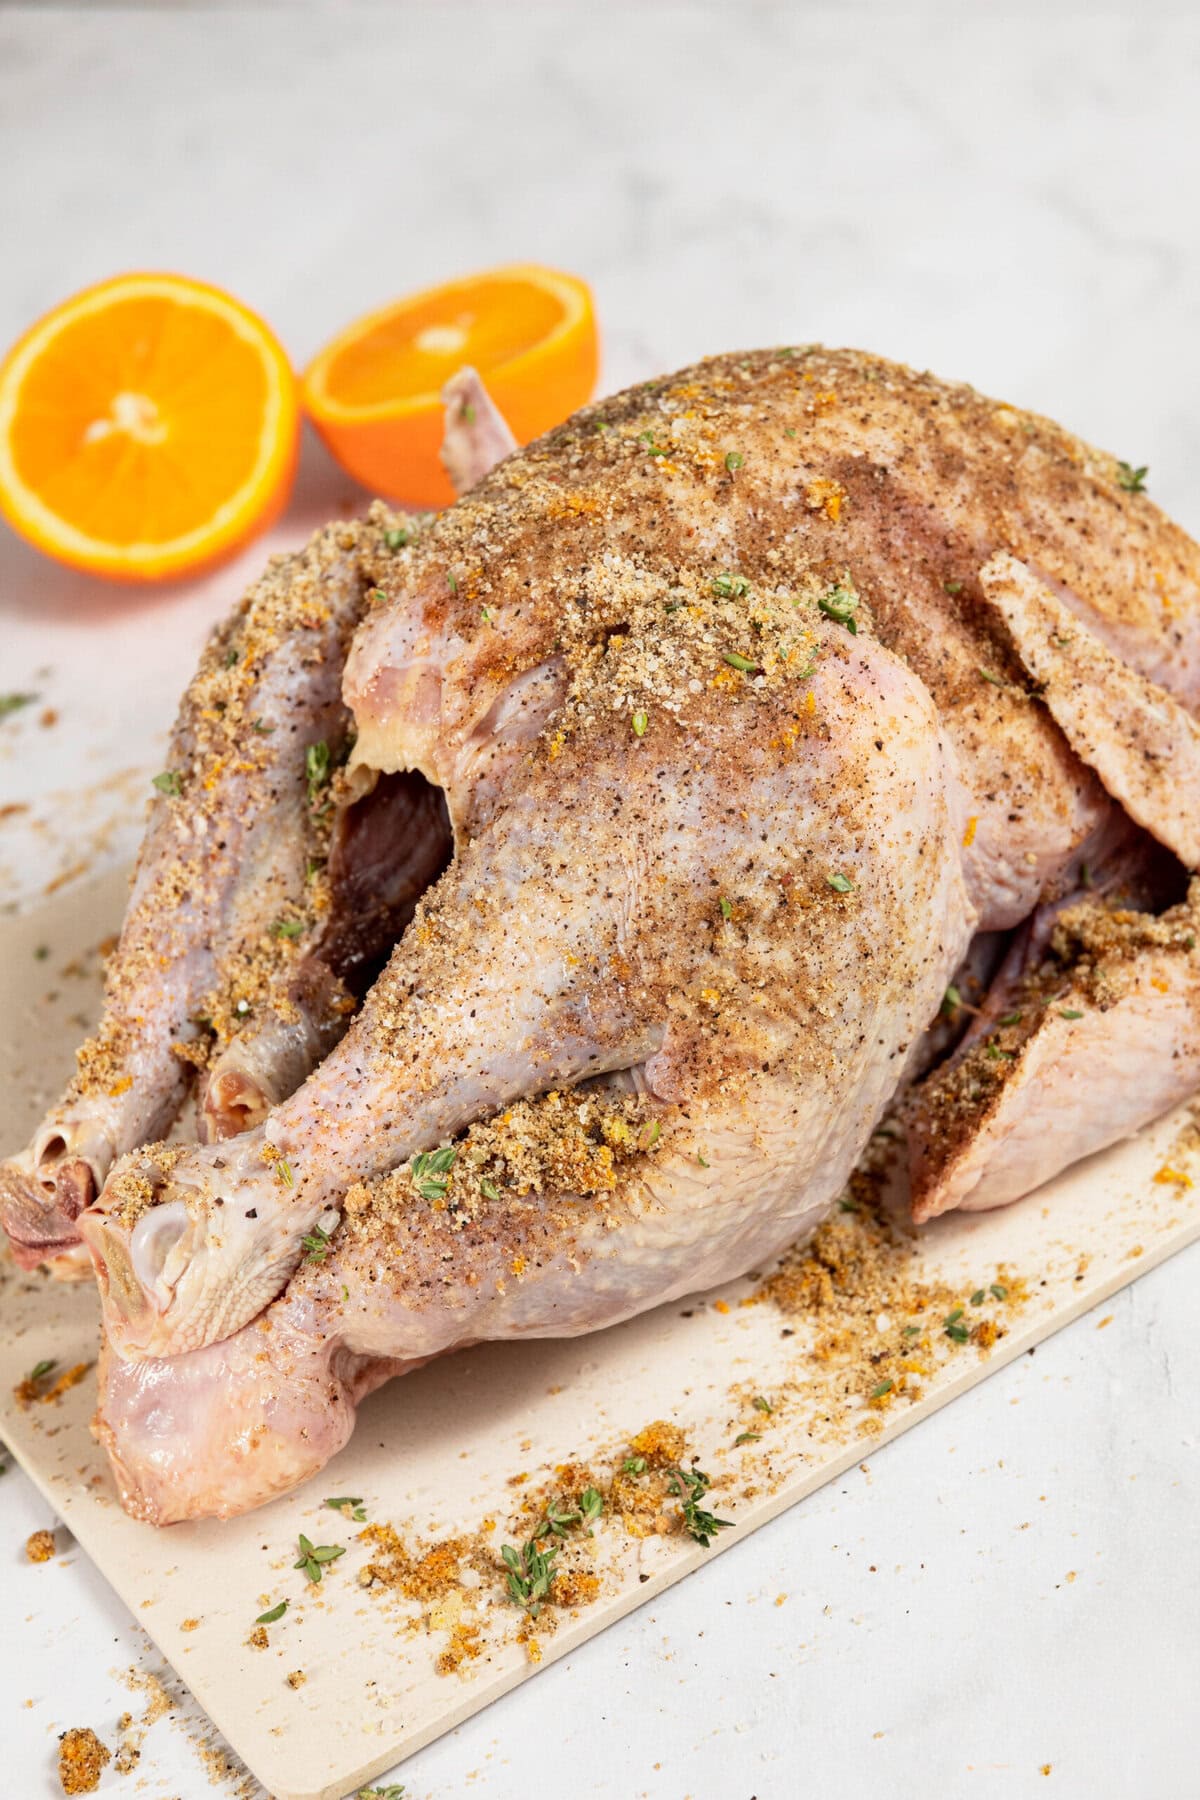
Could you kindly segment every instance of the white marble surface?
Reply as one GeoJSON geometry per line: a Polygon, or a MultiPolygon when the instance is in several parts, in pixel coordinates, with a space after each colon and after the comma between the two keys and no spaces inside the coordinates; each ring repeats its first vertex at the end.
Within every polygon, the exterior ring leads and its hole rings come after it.
{"type": "MultiPolygon", "coordinates": [[[[821,338],[889,352],[1047,412],[1151,471],[1152,493],[1200,531],[1200,21],[1183,9],[722,6],[494,4],[120,12],[0,8],[0,343],[73,288],[126,266],[174,266],[227,285],[272,319],[299,362],[349,317],[392,294],[467,268],[529,256],[581,271],[597,289],[610,387],[716,348],[821,338]]],[[[729,1800],[914,1794],[1189,1800],[1200,1791],[1193,1736],[1200,1677],[1200,1352],[1196,1249],[1119,1296],[1106,1330],[1090,1317],[598,1641],[412,1761],[402,1773],[410,1800],[559,1793],[729,1800]]],[[[39,559],[0,528],[0,689],[34,688],[60,719],[43,728],[35,710],[0,726],[0,799],[34,802],[34,817],[0,822],[0,901],[31,895],[52,875],[127,844],[139,772],[152,765],[201,633],[261,558],[262,545],[199,588],[147,596],[94,586],[39,559]],[[83,807],[70,790],[113,780],[83,807]]],[[[49,1519],[13,1470],[0,1485],[4,1792],[49,1797],[56,1732],[86,1722],[108,1737],[129,1699],[116,1674],[143,1653],[145,1641],[77,1551],[42,1569],[20,1560],[24,1534],[49,1519]]],[[[102,1791],[188,1800],[212,1791],[185,1732],[156,1725],[135,1776],[107,1775],[102,1791]]],[[[350,484],[310,445],[283,539],[354,499],[350,484]]]]}

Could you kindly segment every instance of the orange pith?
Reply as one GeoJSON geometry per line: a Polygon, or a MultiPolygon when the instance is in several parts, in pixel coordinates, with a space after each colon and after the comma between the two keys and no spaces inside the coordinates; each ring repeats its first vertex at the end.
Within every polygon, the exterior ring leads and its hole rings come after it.
{"type": "Polygon", "coordinates": [[[520,443],[529,442],[589,400],[596,381],[598,348],[590,289],[578,278],[536,265],[517,265],[462,279],[409,297],[356,321],[319,353],[302,377],[303,405],[334,456],[350,474],[374,492],[414,506],[443,506],[455,497],[438,459],[442,430],[441,387],[464,364],[474,365],[520,443]]]}
{"type": "Polygon", "coordinates": [[[120,275],[74,296],[35,324],[0,363],[0,510],[20,533],[52,556],[95,573],[121,579],[151,581],[187,573],[230,553],[281,510],[294,472],[299,420],[295,382],[286,355],[263,321],[223,291],[175,274],[120,275]]]}

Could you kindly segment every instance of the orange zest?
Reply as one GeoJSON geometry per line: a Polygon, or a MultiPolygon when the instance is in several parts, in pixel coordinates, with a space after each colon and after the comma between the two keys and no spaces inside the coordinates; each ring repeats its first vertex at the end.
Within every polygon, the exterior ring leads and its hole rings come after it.
{"type": "Polygon", "coordinates": [[[274,518],[286,502],[294,471],[300,423],[296,384],[286,353],[258,316],[220,289],[174,274],[134,273],[113,278],[74,295],[35,324],[0,363],[0,511],[28,541],[62,562],[111,579],[150,582],[182,575],[227,556],[274,518]]]}
{"type": "Polygon", "coordinates": [[[526,443],[562,421],[591,397],[597,377],[598,343],[591,291],[579,278],[536,265],[515,265],[454,281],[403,299],[356,321],[320,352],[302,376],[303,406],[334,457],[348,473],[374,493],[409,505],[441,507],[455,498],[439,460],[442,431],[441,388],[462,365],[474,365],[519,443],[526,443]]]}

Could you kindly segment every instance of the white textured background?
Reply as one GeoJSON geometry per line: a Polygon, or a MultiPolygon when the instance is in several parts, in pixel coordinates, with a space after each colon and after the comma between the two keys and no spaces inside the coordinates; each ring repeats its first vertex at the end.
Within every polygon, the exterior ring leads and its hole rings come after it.
{"type": "MultiPolygon", "coordinates": [[[[1034,407],[1151,471],[1151,493],[1200,532],[1200,33],[1194,9],[1017,6],[525,5],[475,5],[121,11],[0,8],[0,344],[77,286],[129,266],[174,267],[228,286],[271,319],[300,363],[349,318],[398,292],[494,262],[536,258],[583,272],[597,290],[610,388],[718,348],[815,339],[868,346],[1034,407]]],[[[1200,1249],[1121,1294],[1106,1331],[1088,1318],[954,1407],[406,1766],[410,1800],[557,1795],[709,1800],[1044,1794],[1081,1800],[1196,1800],[1200,1677],[1200,1249]]],[[[135,818],[121,772],[152,764],[203,631],[263,556],[262,544],[202,586],[146,597],[97,587],[41,560],[0,529],[0,689],[35,689],[60,717],[46,730],[31,712],[0,725],[0,801],[33,801],[35,813],[0,823],[0,901],[29,896],[82,856],[122,854],[135,818]]],[[[130,1698],[114,1674],[144,1653],[144,1639],[77,1552],[45,1569],[21,1561],[23,1536],[49,1518],[18,1472],[0,1483],[0,1790],[21,1800],[53,1795],[56,1732],[86,1722],[108,1737],[130,1698]]],[[[107,1775],[102,1792],[188,1800],[213,1792],[185,1733],[160,1722],[134,1776],[107,1775]]],[[[354,500],[352,486],[310,445],[282,539],[354,500]]]]}

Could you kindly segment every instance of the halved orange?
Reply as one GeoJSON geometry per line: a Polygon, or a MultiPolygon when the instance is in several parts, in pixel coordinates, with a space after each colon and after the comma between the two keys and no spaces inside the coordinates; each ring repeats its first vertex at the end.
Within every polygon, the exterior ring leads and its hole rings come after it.
{"type": "Polygon", "coordinates": [[[130,273],[86,289],[54,309],[31,328],[0,363],[0,511],[26,539],[65,563],[111,578],[148,582],[178,576],[226,556],[275,517],[287,500],[298,450],[299,412],[295,380],[287,356],[271,331],[254,313],[217,288],[171,273],[130,273]]]}
{"type": "Polygon", "coordinates": [[[438,456],[442,433],[441,387],[464,364],[474,365],[519,443],[527,442],[563,420],[591,397],[597,376],[598,346],[592,296],[585,282],[574,276],[533,264],[506,267],[460,279],[397,301],[354,322],[319,353],[301,378],[304,408],[339,464],[372,492],[414,506],[444,506],[455,498],[438,456]]]}

